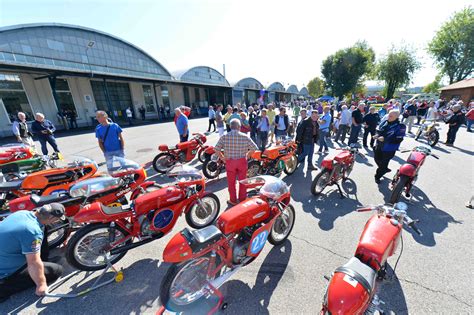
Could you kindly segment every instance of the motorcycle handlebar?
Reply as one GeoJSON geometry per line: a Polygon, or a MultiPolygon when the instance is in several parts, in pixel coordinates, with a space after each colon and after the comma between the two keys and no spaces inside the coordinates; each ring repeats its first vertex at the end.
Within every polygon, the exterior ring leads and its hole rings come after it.
{"type": "Polygon", "coordinates": [[[408,225],[420,236],[424,236],[423,235],[420,229],[415,225],[415,221],[414,221],[408,225]]]}
{"type": "Polygon", "coordinates": [[[430,155],[437,159],[439,159],[439,156],[435,155],[436,154],[432,154],[430,155]]]}
{"type": "Polygon", "coordinates": [[[373,210],[373,207],[360,207],[362,208],[357,208],[357,212],[365,212],[373,210]]]}

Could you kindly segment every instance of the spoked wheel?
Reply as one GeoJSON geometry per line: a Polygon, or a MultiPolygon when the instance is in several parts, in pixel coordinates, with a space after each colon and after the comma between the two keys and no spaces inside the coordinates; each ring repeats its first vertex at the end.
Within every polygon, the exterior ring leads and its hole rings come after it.
{"type": "MultiPolygon", "coordinates": [[[[91,271],[105,269],[108,261],[113,264],[119,261],[127,253],[125,252],[113,255],[109,252],[111,248],[110,244],[111,236],[109,232],[110,229],[115,234],[114,241],[115,242],[127,236],[127,232],[118,226],[110,227],[110,224],[104,223],[97,224],[90,224],[78,230],[71,238],[68,243],[66,257],[69,263],[78,269],[85,271],[91,271]]],[[[132,242],[132,240],[130,239],[116,247],[123,246],[132,242]]]]}
{"type": "Polygon", "coordinates": [[[164,152],[157,155],[153,160],[152,165],[153,163],[153,168],[159,173],[164,174],[169,170],[176,164],[176,160],[172,154],[164,152]]]}
{"type": "Polygon", "coordinates": [[[47,225],[46,230],[47,230],[47,234],[48,246],[50,249],[58,247],[60,245],[67,239],[68,235],[68,230],[70,226],[69,220],[65,219],[66,220],[61,220],[50,225],[47,225]]]}
{"type": "Polygon", "coordinates": [[[285,166],[283,170],[285,173],[285,174],[289,175],[293,174],[296,170],[298,166],[298,160],[296,156],[297,155],[292,155],[289,160],[288,159],[285,163],[285,166]]]}
{"type": "Polygon", "coordinates": [[[211,158],[209,161],[209,159],[204,162],[203,167],[203,173],[206,178],[211,179],[217,178],[221,172],[221,168],[218,163],[211,158]]]}
{"type": "Polygon", "coordinates": [[[439,139],[439,132],[437,130],[433,130],[435,131],[430,132],[427,138],[428,142],[428,144],[432,147],[433,147],[438,143],[439,139]]]}
{"type": "Polygon", "coordinates": [[[293,206],[289,204],[282,212],[282,214],[275,220],[268,238],[268,241],[273,245],[279,245],[283,243],[287,239],[291,232],[293,228],[295,221],[295,211],[293,206]]]}
{"type": "Polygon", "coordinates": [[[198,229],[205,227],[213,223],[217,217],[219,213],[220,209],[220,203],[218,197],[212,193],[208,193],[200,199],[202,202],[196,201],[186,213],[186,220],[189,226],[198,229]]]}
{"type": "Polygon", "coordinates": [[[203,148],[198,151],[198,160],[202,163],[204,163],[206,160],[205,148],[203,148]]]}
{"type": "Polygon", "coordinates": [[[323,168],[320,173],[316,176],[312,183],[311,189],[311,193],[314,195],[320,195],[325,188],[330,182],[330,170],[326,168],[323,168]]]}
{"type": "Polygon", "coordinates": [[[260,162],[255,160],[253,160],[249,162],[248,163],[247,178],[254,177],[258,175],[260,170],[260,162]]]}
{"type": "Polygon", "coordinates": [[[163,306],[169,309],[184,311],[206,294],[206,286],[211,279],[207,279],[207,273],[210,262],[210,256],[203,256],[182,263],[178,265],[172,265],[168,270],[162,283],[160,290],[160,300],[163,306]]]}
{"type": "Polygon", "coordinates": [[[403,190],[406,186],[409,180],[409,177],[404,175],[401,175],[396,182],[393,187],[392,193],[390,199],[390,203],[393,204],[397,203],[399,200],[403,191],[403,190]]]}

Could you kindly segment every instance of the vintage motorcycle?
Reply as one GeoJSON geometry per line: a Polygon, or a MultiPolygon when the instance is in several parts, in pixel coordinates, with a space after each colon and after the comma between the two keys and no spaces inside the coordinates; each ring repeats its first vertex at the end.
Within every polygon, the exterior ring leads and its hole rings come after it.
{"type": "Polygon", "coordinates": [[[168,270],[162,281],[160,292],[160,300],[167,309],[177,312],[192,309],[192,305],[210,292],[217,289],[236,272],[253,261],[261,252],[267,240],[274,245],[280,245],[287,239],[291,232],[295,222],[295,211],[290,202],[290,189],[282,180],[272,176],[259,176],[239,181],[249,189],[258,189],[249,192],[249,198],[220,215],[216,223],[203,229],[192,231],[185,229],[174,236],[167,245],[163,253],[163,261],[173,264],[168,270]]]}
{"type": "MultiPolygon", "coordinates": [[[[205,177],[209,179],[214,179],[218,177],[222,172],[225,172],[225,162],[215,153],[215,149],[212,145],[205,150],[205,163],[204,161],[202,170],[205,177]]],[[[251,177],[249,172],[247,172],[247,177],[251,177]]]]}
{"type": "Polygon", "coordinates": [[[200,162],[204,163],[205,161],[204,152],[207,147],[204,143],[208,140],[205,135],[198,133],[192,133],[193,137],[188,141],[179,143],[174,146],[169,146],[165,144],[159,146],[158,148],[160,152],[153,160],[152,165],[156,172],[164,174],[165,173],[178,163],[186,163],[192,161],[196,155],[197,155],[200,162]]]}
{"type": "Polygon", "coordinates": [[[16,198],[28,195],[33,193],[39,195],[66,194],[70,187],[78,181],[97,176],[98,164],[92,160],[82,157],[78,157],[72,162],[68,163],[65,167],[61,167],[53,169],[49,169],[29,174],[25,178],[0,183],[0,207],[5,210],[6,202],[16,198]]]}
{"type": "Polygon", "coordinates": [[[432,147],[434,147],[438,142],[440,137],[439,132],[438,130],[441,129],[436,121],[426,121],[425,119],[421,120],[421,124],[415,136],[415,140],[419,140],[420,137],[427,139],[427,143],[432,147]]]}
{"type": "Polygon", "coordinates": [[[203,228],[214,222],[220,212],[220,203],[216,195],[205,191],[205,179],[194,167],[177,165],[168,172],[168,176],[177,179],[174,183],[137,197],[130,206],[106,206],[99,202],[89,204],[82,208],[74,217],[74,222],[87,224],[79,229],[68,241],[66,256],[69,263],[78,269],[88,271],[104,269],[109,263],[113,264],[120,260],[129,250],[145,244],[162,237],[171,231],[180,216],[184,213],[188,224],[194,228],[203,228]]]}
{"type": "Polygon", "coordinates": [[[74,217],[87,203],[98,202],[108,206],[115,206],[128,205],[130,201],[135,200],[138,196],[159,188],[161,187],[152,181],[145,181],[147,176],[144,168],[135,162],[123,158],[115,157],[111,160],[112,166],[109,172],[110,176],[104,176],[92,178],[80,181],[72,186],[67,193],[45,196],[41,196],[34,194],[17,198],[8,203],[9,208],[4,210],[0,210],[0,217],[4,217],[14,212],[21,210],[31,210],[53,202],[62,204],[65,208],[65,220],[47,228],[48,240],[49,247],[53,248],[58,246],[64,242],[73,230],[74,217]],[[131,192],[129,200],[126,196],[131,192]]]}
{"type": "Polygon", "coordinates": [[[352,172],[355,161],[356,155],[364,156],[359,152],[357,147],[345,147],[335,156],[325,157],[321,164],[321,170],[312,182],[311,189],[311,193],[316,196],[321,194],[325,187],[333,185],[336,185],[342,198],[344,197],[339,182],[342,180],[347,180],[351,172],[352,172]]]}
{"type": "MultiPolygon", "coordinates": [[[[382,205],[357,209],[358,212],[374,210],[378,211],[367,221],[361,236],[354,256],[344,265],[336,269],[330,278],[322,306],[321,314],[371,314],[377,311],[382,313],[378,306],[381,302],[377,295],[377,286],[376,279],[382,280],[386,278],[387,266],[387,258],[393,256],[400,242],[403,250],[402,230],[404,225],[412,228],[417,234],[422,235],[421,231],[415,226],[415,221],[406,215],[407,205],[401,202],[394,205],[382,205]]],[[[395,273],[396,265],[393,272],[395,273]]]]}
{"type": "MultiPolygon", "coordinates": [[[[392,192],[390,198],[390,203],[394,204],[399,201],[403,191],[405,191],[405,196],[408,198],[412,197],[410,192],[413,186],[416,181],[419,171],[425,160],[427,156],[432,156],[437,159],[439,159],[439,157],[431,152],[430,148],[426,146],[417,146],[411,150],[411,152],[406,163],[401,166],[394,176],[391,182],[391,186],[392,192]]],[[[410,152],[409,150],[404,150],[403,152],[410,152]]]]}
{"type": "Polygon", "coordinates": [[[0,147],[0,170],[4,177],[7,181],[24,177],[28,173],[34,172],[46,169],[47,166],[53,168],[57,167],[57,161],[62,159],[62,154],[54,152],[51,156],[45,156],[37,154],[33,148],[22,144],[8,144],[0,147]]]}
{"type": "Polygon", "coordinates": [[[248,164],[248,176],[253,177],[259,175],[265,175],[280,176],[282,171],[289,175],[293,174],[296,170],[298,165],[298,160],[296,155],[297,145],[291,138],[287,137],[273,147],[267,148],[263,153],[260,151],[256,151],[251,154],[248,164]]]}

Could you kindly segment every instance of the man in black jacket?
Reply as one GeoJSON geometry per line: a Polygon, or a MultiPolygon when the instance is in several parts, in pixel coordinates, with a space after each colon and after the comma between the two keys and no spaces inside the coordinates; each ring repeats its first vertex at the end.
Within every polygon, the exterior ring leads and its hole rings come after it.
{"type": "Polygon", "coordinates": [[[313,165],[312,160],[314,153],[314,148],[315,144],[318,140],[319,132],[319,127],[318,123],[319,115],[317,111],[312,111],[311,116],[301,121],[297,128],[296,142],[300,145],[302,145],[303,151],[298,157],[299,163],[303,163],[307,155],[308,157],[308,170],[318,169],[313,165]]]}
{"type": "Polygon", "coordinates": [[[457,131],[458,131],[460,126],[464,123],[464,115],[461,110],[461,105],[457,104],[453,106],[452,111],[453,109],[453,114],[446,123],[449,124],[449,127],[447,135],[447,140],[445,144],[448,146],[453,146],[456,136],[457,131]]]}
{"type": "Polygon", "coordinates": [[[32,124],[32,132],[37,136],[40,143],[43,155],[48,155],[47,143],[49,143],[53,148],[55,152],[59,152],[55,137],[54,138],[54,133],[56,129],[52,122],[46,119],[42,113],[36,113],[35,120],[32,124]]]}
{"type": "Polygon", "coordinates": [[[367,141],[368,135],[370,132],[371,138],[370,143],[370,147],[374,147],[376,129],[378,124],[380,120],[379,114],[375,112],[375,107],[370,107],[369,112],[364,116],[363,120],[364,124],[363,145],[366,149],[367,147],[367,141]]]}
{"type": "Polygon", "coordinates": [[[289,127],[289,118],[284,107],[280,107],[279,110],[279,115],[276,116],[274,122],[275,134],[277,141],[280,140],[287,135],[287,131],[289,127]]]}

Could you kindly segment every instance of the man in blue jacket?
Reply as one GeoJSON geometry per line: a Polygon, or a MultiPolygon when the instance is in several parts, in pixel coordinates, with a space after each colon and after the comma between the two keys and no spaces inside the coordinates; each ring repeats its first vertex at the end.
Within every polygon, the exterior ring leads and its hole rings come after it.
{"type": "Polygon", "coordinates": [[[400,112],[397,110],[391,110],[388,115],[387,119],[379,125],[375,138],[378,140],[374,152],[374,159],[378,167],[375,176],[375,181],[377,184],[381,182],[381,177],[385,174],[391,171],[388,167],[389,162],[394,156],[404,138],[406,131],[406,126],[399,121],[400,112]]]}
{"type": "Polygon", "coordinates": [[[113,168],[113,163],[114,157],[123,158],[125,157],[124,150],[124,140],[122,134],[122,128],[117,124],[109,121],[107,113],[104,111],[96,111],[96,118],[99,123],[96,128],[95,135],[98,140],[99,146],[104,155],[105,159],[107,163],[107,167],[109,171],[113,168]]]}
{"type": "Polygon", "coordinates": [[[45,116],[41,113],[35,113],[35,121],[31,124],[33,134],[37,136],[40,143],[43,155],[48,155],[47,142],[51,145],[55,152],[60,152],[57,145],[56,140],[54,136],[56,129],[54,125],[51,121],[45,119],[45,116]]]}

